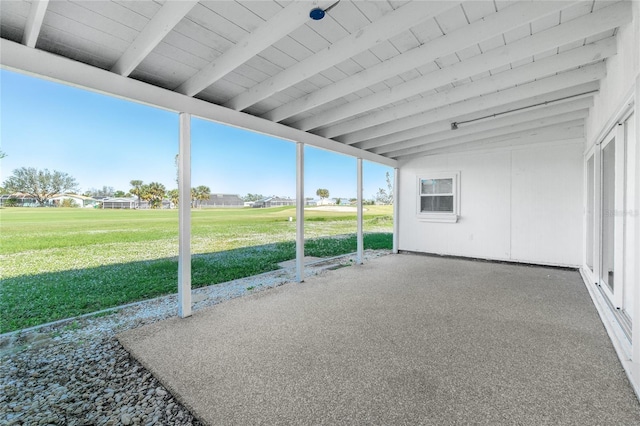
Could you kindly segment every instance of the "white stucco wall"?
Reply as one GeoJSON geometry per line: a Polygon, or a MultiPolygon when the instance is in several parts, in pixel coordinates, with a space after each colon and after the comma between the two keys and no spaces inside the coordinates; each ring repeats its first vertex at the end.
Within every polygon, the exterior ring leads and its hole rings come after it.
{"type": "Polygon", "coordinates": [[[583,144],[559,144],[480,153],[439,155],[417,158],[401,164],[399,175],[400,185],[399,250],[531,263],[577,266],[581,263],[582,243],[582,214],[583,144]],[[438,223],[422,221],[417,214],[417,179],[441,171],[460,172],[460,216],[457,223],[438,223]]]}

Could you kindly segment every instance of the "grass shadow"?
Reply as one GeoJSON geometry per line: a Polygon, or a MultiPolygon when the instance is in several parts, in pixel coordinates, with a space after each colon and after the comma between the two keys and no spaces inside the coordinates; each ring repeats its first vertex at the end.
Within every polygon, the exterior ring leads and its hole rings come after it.
{"type": "MultiPolygon", "coordinates": [[[[139,261],[81,269],[14,277],[2,280],[0,296],[0,334],[12,331],[121,305],[177,292],[177,281],[178,265],[177,256],[146,261],[139,261]]],[[[225,251],[192,255],[192,287],[196,288],[229,281],[279,269],[278,263],[295,258],[295,241],[246,247],[225,251]]],[[[354,252],[356,248],[356,234],[305,240],[305,255],[318,257],[330,257],[354,252]]],[[[392,233],[370,233],[364,235],[364,249],[390,249],[392,244],[392,233]]]]}

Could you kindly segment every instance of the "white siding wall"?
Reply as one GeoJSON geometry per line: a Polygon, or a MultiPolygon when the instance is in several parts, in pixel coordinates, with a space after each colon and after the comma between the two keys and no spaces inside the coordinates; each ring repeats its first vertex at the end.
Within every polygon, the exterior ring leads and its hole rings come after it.
{"type": "Polygon", "coordinates": [[[483,153],[441,155],[418,158],[402,164],[400,168],[400,198],[402,206],[399,219],[399,250],[532,263],[578,266],[581,262],[582,238],[582,195],[583,145],[574,143],[542,146],[483,153]],[[417,179],[438,171],[460,171],[461,188],[460,193],[461,208],[458,223],[438,223],[421,221],[417,215],[417,179]]]}

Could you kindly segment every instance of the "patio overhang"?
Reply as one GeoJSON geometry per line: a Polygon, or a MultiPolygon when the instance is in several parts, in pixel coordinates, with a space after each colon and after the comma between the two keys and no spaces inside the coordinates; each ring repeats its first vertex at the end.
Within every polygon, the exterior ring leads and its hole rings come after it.
{"type": "MultiPolygon", "coordinates": [[[[637,51],[639,10],[632,1],[394,1],[239,1],[19,1],[7,0],[0,9],[0,67],[23,73],[180,113],[180,194],[187,194],[190,188],[190,116],[198,117],[292,141],[297,145],[297,199],[304,199],[304,144],[356,157],[358,170],[358,197],[362,195],[362,159],[395,168],[394,193],[401,198],[394,206],[394,251],[398,251],[398,219],[403,212],[416,221],[416,173],[410,167],[437,169],[442,158],[463,153],[472,156],[490,149],[503,154],[513,148],[538,148],[536,164],[528,164],[522,149],[518,155],[529,171],[549,162],[551,148],[571,144],[566,163],[556,162],[550,167],[559,181],[569,176],[573,198],[565,214],[574,229],[581,218],[582,198],[583,149],[598,146],[621,118],[615,111],[623,95],[610,100],[601,88],[612,89],[621,74],[636,82],[619,84],[638,104],[640,81],[637,51]],[[310,19],[310,10],[334,5],[321,20],[310,19]],[[613,62],[615,70],[632,70],[606,78],[613,62]]],[[[181,317],[190,315],[188,259],[189,231],[188,203],[183,198],[180,221],[181,317]]],[[[514,179],[511,156],[498,163],[509,185],[507,192],[508,228],[512,228],[510,196],[514,179]]],[[[303,279],[303,209],[297,209],[298,278],[303,279]]],[[[520,198],[522,229],[531,227],[529,220],[539,212],[520,198]]],[[[634,387],[640,390],[640,345],[633,346],[634,387]]],[[[505,237],[492,258],[511,260],[511,239],[505,237]]],[[[485,228],[496,207],[492,205],[475,218],[477,228],[485,228]]],[[[636,216],[628,221],[636,224],[632,253],[640,253],[640,225],[636,216]]],[[[616,175],[618,204],[624,206],[624,178],[616,175]]],[[[421,241],[427,224],[416,233],[412,223],[404,234],[421,241]]],[[[474,232],[463,235],[458,226],[458,243],[472,245],[474,232]]],[[[537,177],[532,173],[519,181],[528,191],[537,177]]],[[[637,180],[640,149],[636,149],[636,161],[630,181],[637,180]]],[[[638,186],[625,197],[639,204],[640,198],[638,186]]],[[[634,315],[634,334],[640,337],[640,314],[634,315]]],[[[600,238],[598,225],[582,234],[600,238]]],[[[577,266],[579,254],[571,261],[546,263],[577,266]]],[[[640,139],[640,123],[636,107],[635,136],[640,139]]],[[[640,307],[636,265],[635,304],[640,307]]],[[[555,235],[540,240],[551,247],[555,235]]],[[[535,229],[520,238],[528,243],[535,229]]],[[[556,201],[567,195],[556,189],[556,201]]],[[[617,161],[626,161],[618,148],[617,161]]],[[[488,171],[493,164],[479,164],[488,171]]]]}

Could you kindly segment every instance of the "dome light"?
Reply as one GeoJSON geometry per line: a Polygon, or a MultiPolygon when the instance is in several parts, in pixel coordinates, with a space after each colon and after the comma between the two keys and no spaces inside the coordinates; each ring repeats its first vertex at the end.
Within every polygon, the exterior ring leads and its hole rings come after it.
{"type": "Polygon", "coordinates": [[[315,8],[311,10],[309,15],[311,19],[315,20],[319,20],[323,19],[325,15],[325,11],[323,9],[319,8],[315,8]]]}
{"type": "Polygon", "coordinates": [[[318,7],[312,9],[309,14],[310,18],[317,21],[323,19],[328,11],[329,11],[334,7],[341,1],[339,0],[333,4],[325,9],[322,9],[318,7]]]}

